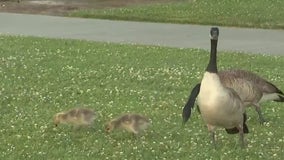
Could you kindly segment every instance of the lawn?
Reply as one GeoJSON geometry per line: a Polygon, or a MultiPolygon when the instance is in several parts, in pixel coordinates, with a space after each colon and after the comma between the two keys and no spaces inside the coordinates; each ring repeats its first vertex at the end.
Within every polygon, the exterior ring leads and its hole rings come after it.
{"type": "Polygon", "coordinates": [[[216,0],[212,1],[206,0],[177,0],[170,3],[166,3],[146,5],[141,5],[123,8],[111,8],[98,10],[94,9],[81,10],[70,13],[69,16],[92,18],[96,18],[120,20],[143,21],[159,22],[174,23],[199,24],[225,26],[251,27],[260,28],[269,28],[284,29],[284,0],[257,0],[259,1],[251,0],[216,0]]]}
{"type": "MultiPolygon", "coordinates": [[[[0,138],[0,159],[141,159],[265,159],[284,159],[284,153],[284,120],[284,108],[282,103],[268,102],[263,105],[264,116],[270,121],[264,125],[259,125],[257,113],[252,109],[248,109],[250,134],[246,135],[248,146],[244,149],[240,149],[237,135],[227,135],[223,129],[217,131],[217,150],[213,150],[207,130],[196,109],[193,113],[192,118],[182,129],[181,124],[182,120],[181,115],[182,109],[188,97],[189,92],[194,85],[200,81],[209,57],[208,51],[196,49],[182,49],[153,46],[127,45],[70,40],[61,40],[24,37],[0,36],[0,93],[1,97],[0,138]],[[143,114],[151,118],[152,124],[146,133],[137,138],[133,137],[128,133],[121,131],[106,134],[103,127],[106,122],[124,112],[134,112],[143,114]],[[95,109],[98,115],[93,127],[79,130],[74,130],[69,126],[60,125],[56,129],[52,122],[52,118],[55,113],[75,107],[86,107],[95,109]]],[[[219,69],[238,68],[250,70],[268,79],[284,91],[284,74],[283,69],[284,57],[222,52],[219,55],[219,69]]]]}

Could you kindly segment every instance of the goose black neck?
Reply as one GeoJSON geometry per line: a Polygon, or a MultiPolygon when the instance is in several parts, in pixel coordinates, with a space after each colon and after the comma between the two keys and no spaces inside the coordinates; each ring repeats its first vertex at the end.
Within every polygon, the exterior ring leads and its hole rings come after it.
{"type": "Polygon", "coordinates": [[[216,73],[218,72],[217,67],[217,44],[218,40],[214,39],[211,39],[211,45],[210,58],[209,63],[207,67],[206,71],[212,73],[216,73]]]}

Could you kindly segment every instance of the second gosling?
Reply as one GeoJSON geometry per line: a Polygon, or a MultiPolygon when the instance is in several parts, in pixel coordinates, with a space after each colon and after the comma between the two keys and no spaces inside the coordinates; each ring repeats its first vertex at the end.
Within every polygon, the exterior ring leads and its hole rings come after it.
{"type": "Polygon", "coordinates": [[[95,113],[92,109],[80,108],[76,108],[68,111],[62,112],[58,112],[60,113],[55,114],[54,118],[54,122],[55,126],[58,126],[58,124],[69,124],[76,128],[83,126],[90,126],[92,125],[95,118],[95,113]]]}
{"type": "Polygon", "coordinates": [[[105,130],[108,134],[109,133],[115,129],[124,129],[129,132],[134,133],[132,134],[137,135],[146,129],[147,129],[150,124],[150,122],[148,118],[139,114],[125,114],[121,116],[112,120],[106,124],[108,125],[105,126],[105,130]]]}

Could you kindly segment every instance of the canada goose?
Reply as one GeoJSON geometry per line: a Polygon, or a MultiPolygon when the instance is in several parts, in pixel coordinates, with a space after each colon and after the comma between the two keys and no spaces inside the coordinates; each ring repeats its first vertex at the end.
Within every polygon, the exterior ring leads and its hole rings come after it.
{"type": "Polygon", "coordinates": [[[84,108],[76,108],[68,111],[62,112],[58,112],[60,113],[55,114],[54,118],[54,122],[55,126],[58,126],[58,124],[69,124],[75,127],[76,128],[83,126],[90,126],[95,118],[95,114],[93,110],[84,108]]]}
{"type": "Polygon", "coordinates": [[[109,122],[108,123],[105,128],[106,132],[110,133],[112,130],[120,128],[120,129],[124,129],[129,132],[133,133],[135,135],[139,134],[142,131],[148,128],[148,127],[150,123],[149,119],[139,114],[125,114],[121,116],[112,120],[109,122]]]}
{"type": "Polygon", "coordinates": [[[205,123],[207,124],[208,130],[211,134],[212,142],[214,146],[216,146],[215,139],[215,127],[221,127],[226,129],[227,133],[232,134],[239,133],[241,145],[244,146],[244,133],[248,133],[248,128],[245,122],[246,120],[245,109],[244,104],[241,99],[238,95],[233,89],[225,87],[221,82],[220,78],[218,74],[217,65],[217,45],[218,41],[219,29],[213,27],[210,32],[211,36],[211,44],[210,59],[202,80],[198,97],[197,102],[200,108],[201,115],[205,123]]]}
{"type": "MultiPolygon", "coordinates": [[[[253,105],[259,116],[260,123],[264,123],[266,121],[263,116],[260,107],[260,103],[271,100],[278,102],[284,102],[284,93],[273,84],[264,79],[252,72],[243,70],[225,70],[227,71],[222,71],[218,73],[218,74],[223,85],[224,85],[235,90],[241,98],[244,103],[246,107],[253,105]]],[[[190,117],[191,110],[194,106],[195,100],[199,92],[200,88],[200,83],[193,88],[187,103],[183,109],[183,123],[186,123],[190,117]]]]}

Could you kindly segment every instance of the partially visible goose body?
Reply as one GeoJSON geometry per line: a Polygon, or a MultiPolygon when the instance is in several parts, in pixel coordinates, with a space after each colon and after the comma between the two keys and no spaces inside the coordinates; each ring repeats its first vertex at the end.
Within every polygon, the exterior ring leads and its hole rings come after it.
{"type": "Polygon", "coordinates": [[[58,124],[69,124],[76,128],[84,126],[91,126],[95,118],[95,113],[92,109],[82,108],[75,108],[67,111],[60,112],[56,114],[55,114],[54,118],[54,122],[55,126],[58,126],[58,124]]]}
{"type": "MultiPolygon", "coordinates": [[[[220,71],[218,74],[223,85],[227,86],[226,87],[234,89],[238,94],[244,103],[246,107],[253,105],[259,116],[260,124],[266,121],[261,112],[260,103],[267,101],[284,102],[284,93],[273,84],[252,72],[243,70],[226,70],[224,71],[220,71]]],[[[199,93],[200,87],[200,83],[193,88],[188,100],[183,110],[183,123],[186,123],[190,117],[191,113],[191,110],[194,106],[195,100],[199,93]]]]}
{"type": "Polygon", "coordinates": [[[266,79],[262,78],[256,74],[249,71],[241,70],[230,70],[226,71],[220,72],[220,76],[226,78],[224,77],[232,76],[236,78],[239,78],[244,79],[251,82],[262,92],[262,96],[259,102],[260,103],[267,101],[273,101],[280,102],[284,102],[284,93],[277,87],[266,79]]]}
{"type": "Polygon", "coordinates": [[[205,123],[207,124],[208,130],[211,134],[212,141],[215,147],[215,128],[220,127],[225,128],[228,133],[239,133],[241,145],[244,146],[244,133],[248,133],[248,128],[245,123],[246,119],[245,110],[244,104],[238,94],[234,90],[223,85],[218,74],[217,65],[217,45],[219,32],[218,28],[211,28],[211,44],[210,59],[205,73],[201,82],[199,95],[198,96],[198,104],[200,108],[201,115],[205,123]]]}
{"type": "Polygon", "coordinates": [[[124,129],[129,132],[134,133],[132,134],[137,135],[146,129],[147,129],[150,124],[150,122],[148,118],[139,114],[130,113],[119,116],[119,117],[114,119],[107,123],[107,124],[105,127],[106,132],[109,133],[115,129],[124,129]]]}
{"type": "Polygon", "coordinates": [[[267,101],[271,101],[271,100],[279,102],[284,102],[284,96],[283,92],[274,85],[266,80],[251,72],[243,70],[231,70],[227,71],[219,72],[220,79],[221,79],[223,84],[226,86],[235,90],[241,98],[244,103],[246,107],[253,105],[258,114],[260,123],[262,123],[266,121],[262,114],[260,106],[260,103],[267,101]]]}

